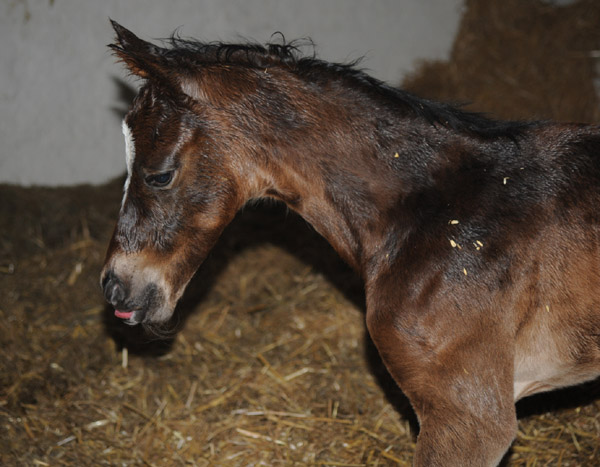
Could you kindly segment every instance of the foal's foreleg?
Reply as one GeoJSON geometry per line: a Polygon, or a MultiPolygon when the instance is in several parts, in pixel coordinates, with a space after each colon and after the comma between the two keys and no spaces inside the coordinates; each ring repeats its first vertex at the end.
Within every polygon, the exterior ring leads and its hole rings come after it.
{"type": "Polygon", "coordinates": [[[506,343],[510,341],[500,330],[488,329],[484,338],[477,333],[471,334],[463,328],[447,329],[448,334],[439,349],[428,347],[425,341],[413,342],[423,338],[400,330],[391,319],[386,319],[369,312],[367,316],[369,332],[383,360],[391,374],[410,400],[419,419],[420,429],[414,461],[414,466],[494,466],[498,464],[509,447],[516,433],[517,424],[513,399],[513,359],[506,343]]]}

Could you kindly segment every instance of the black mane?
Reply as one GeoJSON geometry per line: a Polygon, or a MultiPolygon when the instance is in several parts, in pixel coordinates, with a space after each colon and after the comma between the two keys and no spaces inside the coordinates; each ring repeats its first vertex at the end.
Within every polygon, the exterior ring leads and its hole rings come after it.
{"type": "Polygon", "coordinates": [[[164,41],[171,47],[162,49],[165,58],[197,66],[210,63],[235,64],[260,69],[275,65],[284,66],[305,79],[312,81],[340,79],[383,101],[388,105],[394,105],[410,111],[434,125],[438,125],[483,138],[505,137],[516,140],[525,128],[536,125],[536,122],[502,121],[489,118],[485,114],[463,110],[461,105],[434,101],[419,97],[407,91],[389,85],[369,75],[362,69],[357,67],[361,59],[346,63],[332,63],[317,58],[314,52],[314,44],[311,40],[298,40],[287,43],[282,35],[282,43],[271,42],[264,45],[254,42],[236,43],[212,42],[206,43],[174,36],[164,41]],[[313,49],[312,56],[303,56],[299,50],[308,46],[313,49]]]}

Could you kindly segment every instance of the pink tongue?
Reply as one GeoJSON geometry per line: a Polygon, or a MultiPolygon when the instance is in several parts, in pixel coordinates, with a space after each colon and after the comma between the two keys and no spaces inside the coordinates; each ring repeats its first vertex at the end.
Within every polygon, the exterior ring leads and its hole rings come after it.
{"type": "Polygon", "coordinates": [[[119,318],[125,319],[129,319],[133,314],[133,311],[124,312],[117,310],[115,310],[115,316],[119,318]]]}

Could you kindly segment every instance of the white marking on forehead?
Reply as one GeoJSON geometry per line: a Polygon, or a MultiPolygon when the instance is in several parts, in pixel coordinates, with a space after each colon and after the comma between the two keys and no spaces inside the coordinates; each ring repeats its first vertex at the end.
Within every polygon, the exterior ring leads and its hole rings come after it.
{"type": "Polygon", "coordinates": [[[135,155],[135,149],[133,137],[131,130],[125,120],[123,120],[122,125],[122,131],[125,138],[126,150],[126,159],[128,175],[131,175],[132,172],[133,162],[135,155]]]}
{"type": "Polygon", "coordinates": [[[124,194],[122,202],[122,208],[125,203],[126,198],[128,193],[129,186],[132,174],[135,155],[135,150],[134,139],[130,128],[124,119],[122,125],[122,131],[125,138],[126,154],[127,177],[125,183],[124,190],[124,194]]]}

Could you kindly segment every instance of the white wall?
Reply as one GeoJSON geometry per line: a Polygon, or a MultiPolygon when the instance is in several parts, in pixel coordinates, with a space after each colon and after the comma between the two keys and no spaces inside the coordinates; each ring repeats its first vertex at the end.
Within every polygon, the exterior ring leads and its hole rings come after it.
{"type": "Polygon", "coordinates": [[[333,61],[344,61],[366,55],[363,65],[377,77],[396,84],[414,65],[416,59],[446,58],[457,30],[463,0],[151,0],[0,0],[0,182],[53,185],[103,182],[125,171],[124,145],[120,131],[120,114],[114,109],[125,107],[119,80],[126,80],[123,69],[117,65],[106,47],[113,37],[108,18],[113,18],[145,39],[165,37],[181,26],[181,34],[205,40],[234,40],[244,37],[264,42],[276,31],[282,31],[287,39],[310,37],[316,42],[319,57],[333,61]]]}

